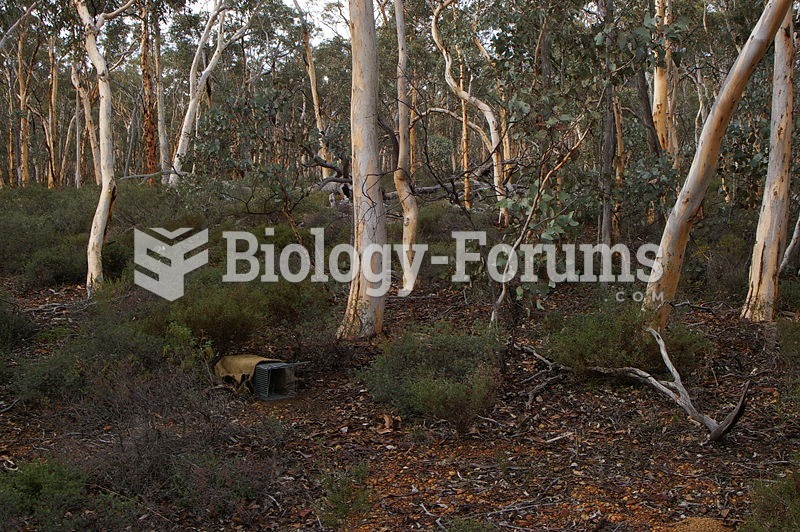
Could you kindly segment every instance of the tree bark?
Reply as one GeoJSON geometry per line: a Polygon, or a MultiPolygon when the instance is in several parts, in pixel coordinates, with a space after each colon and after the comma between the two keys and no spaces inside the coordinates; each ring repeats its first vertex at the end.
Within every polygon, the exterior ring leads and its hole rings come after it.
{"type": "Polygon", "coordinates": [[[766,52],[791,5],[791,0],[770,0],[735,63],[732,67],[704,126],[700,141],[685,183],[668,218],[654,266],[654,271],[648,284],[644,305],[646,309],[657,310],[656,323],[660,328],[665,325],[671,308],[668,304],[675,296],[689,234],[700,208],[709,184],[715,173],[722,139],[736,106],[755,67],[766,52]]]}
{"type": "MultiPolygon", "coordinates": [[[[142,123],[145,157],[144,174],[154,174],[159,171],[160,165],[159,148],[156,119],[157,110],[156,97],[153,90],[153,77],[150,47],[150,28],[152,16],[152,6],[150,1],[144,1],[141,8],[142,27],[141,31],[140,60],[142,75],[142,123]]],[[[151,177],[147,179],[147,183],[151,185],[155,184],[155,179],[151,177]]]]}
{"type": "Polygon", "coordinates": [[[169,144],[169,137],[166,128],[163,77],[163,70],[161,60],[161,35],[160,22],[157,16],[154,16],[153,31],[154,59],[156,100],[157,120],[157,126],[159,145],[159,161],[162,172],[167,172],[170,168],[171,162],[169,144]]]}
{"type": "MultiPolygon", "coordinates": [[[[432,21],[432,35],[435,43],[445,61],[445,81],[455,95],[459,98],[466,101],[479,109],[485,118],[491,139],[492,145],[491,155],[493,164],[494,187],[497,200],[501,201],[506,198],[505,181],[502,156],[502,141],[500,127],[496,115],[490,106],[485,102],[471,94],[461,89],[452,74],[452,57],[444,45],[439,31],[438,20],[443,10],[453,4],[455,0],[446,0],[434,10],[432,21]]],[[[507,207],[500,207],[499,225],[507,226],[509,222],[509,213],[507,207]]]]}
{"type": "Polygon", "coordinates": [[[87,295],[90,299],[103,281],[102,250],[116,188],[114,176],[114,146],[112,120],[113,116],[112,96],[110,75],[105,58],[98,48],[97,39],[105,22],[118,16],[133,4],[135,0],[130,0],[114,12],[91,16],[84,0],[74,0],[79,17],[84,27],[84,45],[88,55],[97,73],[100,105],[99,120],[99,134],[100,168],[102,181],[100,195],[92,223],[87,251],[87,295]]]}
{"type": "Polygon", "coordinates": [[[25,31],[20,36],[17,49],[17,56],[18,70],[17,74],[18,86],[18,96],[20,115],[19,121],[20,167],[20,185],[24,187],[30,183],[31,179],[29,166],[30,152],[30,124],[28,104],[29,95],[28,84],[32,70],[32,64],[26,66],[24,59],[24,53],[25,31]]]}
{"type": "MultiPolygon", "coordinates": [[[[377,125],[379,78],[374,17],[373,0],[350,0],[350,25],[352,40],[351,129],[355,252],[362,258],[362,254],[371,244],[382,245],[386,243],[385,213],[380,183],[379,148],[377,125]]],[[[360,261],[352,281],[344,318],[336,336],[348,340],[371,337],[381,332],[385,305],[385,295],[369,295],[368,289],[377,290],[381,283],[367,281],[364,268],[369,267],[373,273],[379,275],[384,274],[380,254],[373,254],[370,265],[366,266],[360,261]]]]}
{"type": "Polygon", "coordinates": [[[226,48],[233,42],[241,38],[249,28],[250,18],[241,27],[233,33],[230,39],[225,39],[225,15],[228,8],[217,0],[213,8],[197,46],[196,52],[190,69],[189,90],[189,99],[182,123],[178,144],[172,165],[172,172],[169,178],[170,186],[177,185],[181,175],[183,162],[187,154],[192,131],[196,124],[200,99],[205,89],[211,74],[218,64],[226,48]],[[217,26],[217,42],[213,53],[203,69],[198,75],[201,60],[204,54],[205,46],[208,41],[215,26],[217,26]]]}
{"type": "Polygon", "coordinates": [[[653,82],[653,120],[661,149],[674,156],[674,148],[671,143],[673,136],[671,131],[672,126],[669,93],[670,89],[670,75],[672,68],[672,54],[671,45],[665,34],[665,28],[668,28],[671,22],[671,0],[656,0],[656,7],[657,27],[659,36],[665,39],[664,44],[663,64],[659,59],[654,69],[653,82]]]}
{"type": "Polygon", "coordinates": [[[102,184],[101,158],[99,144],[97,138],[97,132],[92,112],[90,98],[87,90],[83,85],[78,73],[76,65],[73,64],[71,74],[72,83],[75,88],[83,108],[86,130],[88,135],[94,170],[95,182],[98,186],[102,184]]]}
{"type": "MultiPolygon", "coordinates": [[[[602,214],[601,225],[601,243],[612,246],[612,207],[613,167],[616,150],[616,138],[615,129],[613,84],[610,55],[614,39],[610,31],[606,38],[605,81],[606,85],[604,90],[603,99],[604,116],[603,123],[603,135],[601,159],[602,214]]],[[[614,7],[613,0],[603,0],[600,4],[605,26],[610,29],[614,18],[614,7]]]]}
{"type": "Polygon", "coordinates": [[[636,85],[641,115],[641,120],[644,127],[649,151],[653,155],[659,156],[661,152],[660,143],[654,122],[648,86],[644,70],[640,68],[636,73],[636,85]]]}
{"type": "Polygon", "coordinates": [[[761,210],[758,223],[750,270],[748,295],[742,312],[742,317],[754,321],[769,321],[773,319],[777,295],[780,260],[786,240],[790,176],[792,154],[793,106],[793,31],[792,10],[788,9],[782,26],[775,36],[775,45],[769,160],[761,210]]]}
{"type": "MultiPolygon", "coordinates": [[[[397,167],[394,173],[394,182],[403,213],[403,252],[407,260],[403,267],[403,286],[399,293],[402,297],[409,294],[414,290],[415,278],[411,268],[414,258],[414,252],[413,247],[416,242],[418,215],[418,206],[409,182],[410,170],[410,107],[407,74],[408,53],[405,29],[404,6],[404,0],[395,0],[395,16],[398,47],[397,80],[398,115],[398,152],[397,167]]],[[[468,180],[465,184],[465,190],[468,185],[468,180]]]]}
{"type": "Polygon", "coordinates": [[[48,188],[54,188],[60,184],[61,178],[61,169],[59,164],[57,140],[58,132],[58,117],[57,113],[58,93],[58,66],[55,47],[55,37],[51,35],[48,51],[49,51],[50,71],[50,83],[48,117],[46,128],[46,141],[48,145],[48,150],[50,162],[48,176],[48,188]]]}

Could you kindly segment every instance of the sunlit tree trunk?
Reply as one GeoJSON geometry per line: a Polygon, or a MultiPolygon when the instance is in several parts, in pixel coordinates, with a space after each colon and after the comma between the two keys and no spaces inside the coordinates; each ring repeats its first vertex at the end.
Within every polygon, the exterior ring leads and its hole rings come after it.
{"type": "MultiPolygon", "coordinates": [[[[142,76],[142,104],[143,108],[142,119],[142,125],[145,157],[144,174],[154,174],[158,172],[160,167],[159,142],[158,144],[156,117],[157,111],[156,96],[153,90],[153,72],[150,47],[150,33],[151,19],[156,18],[151,16],[151,5],[150,1],[144,1],[141,8],[141,17],[142,21],[140,51],[140,61],[142,76]]],[[[150,176],[147,180],[148,184],[155,184],[154,178],[150,176]]]]}
{"type": "Polygon", "coordinates": [[[403,213],[403,250],[408,262],[403,267],[403,286],[400,295],[408,295],[414,290],[415,278],[410,267],[413,263],[414,255],[413,247],[416,242],[418,215],[418,206],[410,185],[410,145],[409,141],[410,131],[410,107],[407,74],[408,53],[405,29],[404,0],[395,0],[395,16],[398,47],[397,80],[398,115],[398,154],[397,167],[394,173],[394,182],[403,213]]]}
{"type": "MultiPolygon", "coordinates": [[[[461,169],[464,174],[464,205],[466,209],[471,209],[471,182],[470,169],[469,146],[469,126],[467,101],[462,99],[461,102],[461,121],[462,125],[461,134],[461,169]]],[[[460,67],[460,86],[462,90],[465,90],[463,63],[460,67]]]]}
{"type": "Polygon", "coordinates": [[[75,125],[75,133],[76,137],[75,156],[74,184],[76,188],[81,188],[82,184],[81,166],[82,160],[82,153],[83,141],[82,143],[83,132],[81,120],[81,107],[80,96],[76,90],[75,113],[74,117],[75,125]]]}
{"type": "Polygon", "coordinates": [[[662,327],[666,324],[671,306],[667,303],[673,300],[676,292],[689,234],[698,214],[710,181],[714,177],[723,136],[736,106],[755,67],[766,52],[791,5],[791,0],[770,0],[728,75],[705,124],[689,173],[667,221],[654,267],[654,273],[648,285],[644,305],[646,309],[657,310],[656,326],[662,327]]]}
{"type": "Polygon", "coordinates": [[[100,168],[102,180],[100,196],[92,223],[87,251],[87,296],[91,298],[96,290],[103,281],[102,256],[102,249],[115,195],[114,162],[114,146],[112,120],[113,116],[111,81],[106,61],[97,44],[97,39],[105,22],[116,17],[133,4],[135,0],[130,0],[116,11],[95,16],[91,16],[84,0],[73,0],[84,29],[84,46],[97,74],[99,94],[99,136],[100,168]]]}
{"type": "Polygon", "coordinates": [[[76,66],[73,63],[71,74],[72,83],[81,102],[83,109],[86,129],[89,141],[93,164],[95,178],[95,182],[98,186],[102,184],[101,158],[99,144],[97,138],[97,132],[92,112],[90,98],[87,90],[83,85],[76,66]]]}
{"type": "Polygon", "coordinates": [[[670,94],[670,76],[673,64],[671,45],[665,34],[665,30],[671,24],[671,0],[656,0],[656,9],[657,25],[659,37],[664,38],[663,55],[658,58],[653,75],[653,120],[661,149],[674,156],[674,147],[671,143],[673,139],[669,92],[670,94]]]}
{"type": "MultiPolygon", "coordinates": [[[[446,0],[434,10],[432,21],[432,36],[436,45],[445,60],[445,80],[450,89],[457,97],[470,103],[480,110],[486,121],[492,144],[491,156],[493,163],[494,191],[498,201],[506,199],[505,179],[503,165],[502,140],[500,125],[494,112],[487,103],[473,95],[461,89],[452,74],[452,57],[444,45],[439,31],[438,20],[443,10],[453,4],[455,0],[446,0]]],[[[507,207],[501,207],[499,221],[501,227],[509,224],[509,213],[507,207]]]]}
{"type": "Polygon", "coordinates": [[[196,128],[196,121],[201,98],[211,75],[220,61],[224,52],[229,45],[242,37],[248,29],[250,22],[250,18],[226,40],[225,35],[225,15],[228,8],[225,3],[215,0],[211,13],[198,43],[195,55],[190,69],[189,80],[189,97],[180,132],[178,143],[172,165],[172,173],[169,177],[168,181],[171,186],[176,185],[180,179],[183,162],[187,154],[192,133],[196,128]],[[201,61],[204,55],[205,47],[209,40],[215,26],[217,27],[216,44],[214,51],[204,68],[200,70],[201,61]]]}
{"type": "Polygon", "coordinates": [[[18,98],[20,115],[19,122],[20,186],[26,186],[31,182],[30,169],[30,124],[28,104],[29,96],[28,86],[33,65],[26,65],[24,57],[24,47],[26,33],[22,33],[19,39],[17,49],[17,58],[18,70],[17,74],[18,88],[18,98]]]}
{"type": "Polygon", "coordinates": [[[161,171],[165,172],[169,171],[171,164],[169,141],[166,124],[164,94],[163,77],[163,70],[161,60],[161,36],[160,21],[154,16],[153,31],[154,59],[156,99],[157,119],[157,126],[159,145],[159,158],[161,171]]]}
{"type": "MultiPolygon", "coordinates": [[[[354,246],[359,258],[371,244],[382,245],[386,242],[385,216],[382,193],[380,185],[379,148],[377,125],[379,77],[373,4],[371,0],[350,0],[350,24],[352,43],[351,130],[354,221],[354,246]]],[[[367,266],[361,261],[352,281],[344,318],[338,332],[338,338],[353,339],[370,337],[381,332],[385,305],[385,295],[369,295],[368,289],[378,290],[380,283],[367,281],[364,268],[370,268],[375,275],[383,275],[382,257],[376,252],[367,266]]]]}
{"type": "Polygon", "coordinates": [[[56,55],[55,42],[55,36],[51,36],[49,45],[50,77],[49,105],[48,110],[48,118],[46,126],[47,130],[45,136],[48,147],[49,160],[48,184],[48,188],[54,188],[60,184],[61,178],[61,169],[59,165],[58,150],[58,116],[57,112],[58,94],[58,63],[56,55]]]}
{"type": "Polygon", "coordinates": [[[779,265],[786,239],[790,176],[792,154],[793,70],[793,31],[792,10],[789,8],[782,26],[776,35],[774,43],[775,48],[772,103],[771,132],[768,169],[751,262],[748,293],[741,317],[757,321],[771,321],[774,315],[778,286],[779,265]]]}

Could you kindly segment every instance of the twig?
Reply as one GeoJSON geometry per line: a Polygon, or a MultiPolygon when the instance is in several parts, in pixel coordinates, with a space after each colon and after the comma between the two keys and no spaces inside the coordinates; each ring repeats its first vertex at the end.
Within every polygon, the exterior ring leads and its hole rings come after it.
{"type": "Polygon", "coordinates": [[[0,410],[0,414],[10,411],[19,401],[19,399],[15,399],[10,405],[0,410]]]}

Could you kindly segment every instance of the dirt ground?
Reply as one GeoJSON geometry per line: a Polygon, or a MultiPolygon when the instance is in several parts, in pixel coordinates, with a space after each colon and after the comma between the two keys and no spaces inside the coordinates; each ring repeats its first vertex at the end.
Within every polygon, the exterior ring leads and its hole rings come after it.
{"type": "MultiPolygon", "coordinates": [[[[750,505],[749,490],[755,480],[775,478],[793,467],[791,454],[800,447],[800,416],[776,364],[770,331],[738,319],[736,309],[708,301],[700,308],[681,308],[676,317],[714,341],[716,353],[683,378],[699,409],[719,420],[735,405],[744,382],[752,381],[745,416],[722,443],[703,445],[706,432],[664,397],[640,384],[608,380],[581,382],[572,375],[550,370],[534,356],[512,348],[508,351],[502,391],[494,408],[479,419],[467,435],[459,439],[447,424],[402,419],[375,401],[352,374],[378,351],[373,343],[356,344],[334,371],[305,367],[297,397],[275,402],[259,402],[250,397],[234,397],[229,415],[241,426],[255,425],[269,417],[279,418],[285,430],[284,444],[276,452],[270,491],[254,509],[256,518],[249,522],[146,517],[141,526],[157,529],[233,529],[310,530],[322,528],[317,510],[323,491],[320,479],[328,472],[363,464],[367,466],[368,509],[343,521],[339,528],[350,530],[446,529],[458,518],[489,523],[502,530],[667,530],[683,522],[681,530],[718,530],[721,525],[735,527],[746,518],[750,505]]],[[[115,427],[107,426],[76,433],[73,424],[63,422],[70,405],[31,409],[21,403],[0,414],[0,455],[19,463],[53,452],[91,453],[96,446],[115,441],[115,427]]],[[[488,309],[466,304],[460,291],[390,299],[387,311],[387,330],[399,330],[407,320],[430,320],[446,316],[449,321],[471,320],[490,315],[488,309]]],[[[41,328],[72,327],[86,305],[82,287],[68,286],[53,290],[14,293],[41,328]]],[[[568,289],[545,300],[545,309],[579,313],[580,301],[568,289]]],[[[516,341],[536,347],[535,315],[517,329],[516,341]]],[[[40,341],[26,346],[21,356],[47,356],[54,344],[40,341]]],[[[232,449],[246,454],[248,442],[229,442],[232,449]]],[[[14,398],[0,396],[0,410],[12,404],[14,398]]]]}

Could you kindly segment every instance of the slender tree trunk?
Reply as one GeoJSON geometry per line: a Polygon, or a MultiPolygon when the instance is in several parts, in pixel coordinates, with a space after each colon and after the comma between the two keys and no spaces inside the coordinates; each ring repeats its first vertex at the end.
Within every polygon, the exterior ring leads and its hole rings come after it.
{"type": "Polygon", "coordinates": [[[659,58],[654,69],[653,84],[653,120],[661,149],[674,156],[673,147],[671,143],[671,116],[669,95],[670,89],[670,74],[672,67],[672,55],[671,44],[665,36],[665,30],[671,24],[671,9],[670,0],[656,0],[656,11],[658,34],[664,39],[663,56],[659,58]]]}
{"type": "Polygon", "coordinates": [[[55,36],[51,36],[49,46],[50,74],[50,84],[49,101],[47,130],[46,140],[49,146],[48,150],[50,161],[48,177],[48,188],[54,188],[60,184],[61,180],[61,169],[59,165],[57,140],[58,134],[58,116],[57,112],[58,94],[58,64],[56,56],[55,41],[55,36]]]}
{"type": "MultiPolygon", "coordinates": [[[[159,171],[160,167],[159,154],[159,145],[157,134],[156,116],[157,112],[156,96],[153,90],[153,78],[150,45],[150,31],[151,19],[157,18],[151,15],[151,5],[150,0],[142,3],[141,11],[142,25],[140,51],[140,60],[142,75],[142,103],[143,107],[142,118],[142,125],[145,157],[144,174],[153,174],[159,171]]],[[[156,181],[151,177],[146,180],[149,185],[154,185],[156,181]]]]}
{"type": "Polygon", "coordinates": [[[644,70],[640,68],[636,73],[636,85],[641,115],[641,120],[644,127],[649,152],[654,155],[659,156],[661,151],[659,139],[653,119],[653,114],[650,102],[650,98],[648,86],[644,70]]]}
{"type": "Polygon", "coordinates": [[[20,176],[21,186],[27,186],[31,181],[29,165],[30,151],[30,125],[28,105],[28,83],[32,68],[32,64],[26,68],[26,64],[24,60],[24,46],[26,31],[20,35],[18,43],[17,52],[18,73],[17,77],[18,81],[18,95],[20,115],[19,121],[20,165],[20,176]]]}
{"type": "Polygon", "coordinates": [[[189,89],[189,99],[183,120],[175,155],[172,164],[172,172],[168,181],[171,186],[176,185],[180,178],[183,162],[188,152],[189,145],[193,130],[196,132],[196,121],[201,98],[206,88],[209,78],[221,59],[224,52],[229,45],[242,37],[249,28],[250,18],[245,22],[243,26],[234,32],[230,39],[225,40],[225,13],[228,8],[217,0],[214,4],[213,8],[198,44],[190,70],[189,89]],[[215,26],[217,27],[216,46],[211,57],[205,64],[204,68],[200,72],[200,66],[205,54],[205,46],[209,41],[212,31],[215,26]]]}
{"type": "Polygon", "coordinates": [[[783,255],[779,270],[779,274],[785,271],[792,259],[800,243],[800,216],[798,216],[793,232],[792,238],[783,255]]]}
{"type": "Polygon", "coordinates": [[[111,13],[105,13],[92,17],[89,12],[84,0],[73,0],[84,27],[84,45],[88,55],[97,72],[99,95],[99,146],[101,161],[100,165],[102,181],[100,195],[91,228],[87,252],[87,295],[90,299],[103,281],[102,249],[115,195],[114,163],[113,116],[111,83],[110,76],[105,58],[97,46],[97,38],[105,22],[117,16],[133,4],[134,0],[130,0],[116,11],[111,13]]]}
{"type": "Polygon", "coordinates": [[[782,26],[775,36],[775,47],[770,145],[768,169],[751,263],[748,294],[741,316],[754,321],[771,321],[774,315],[778,289],[779,264],[786,240],[790,174],[792,154],[793,104],[793,32],[792,10],[788,9],[782,26]]]}
{"type": "Polygon", "coordinates": [[[81,168],[82,158],[82,150],[83,144],[82,142],[83,132],[81,120],[81,107],[80,96],[76,90],[75,113],[74,117],[75,125],[76,146],[75,153],[75,162],[74,183],[76,188],[81,188],[82,182],[81,168]]]}
{"type": "MultiPolygon", "coordinates": [[[[613,200],[612,195],[614,163],[616,148],[615,120],[614,115],[614,94],[611,66],[611,59],[607,55],[605,63],[606,84],[603,97],[604,116],[603,123],[603,135],[601,159],[601,182],[603,198],[602,204],[601,243],[612,246],[612,206],[613,200]]],[[[614,7],[613,0],[604,0],[600,3],[606,28],[610,28],[613,23],[614,15],[614,7]]],[[[606,54],[610,54],[614,40],[613,36],[610,32],[606,38],[606,54]]]]}
{"type": "Polygon", "coordinates": [[[733,65],[705,124],[701,138],[685,183],[679,194],[665,227],[644,302],[645,309],[657,310],[656,326],[663,327],[666,323],[671,307],[668,303],[675,297],[689,233],[695,221],[710,181],[715,173],[722,139],[737,104],[754,69],[767,50],[792,4],[790,0],[770,0],[764,10],[750,37],[733,65]]]}
{"type": "Polygon", "coordinates": [[[92,112],[90,98],[87,90],[83,85],[75,64],[72,68],[71,78],[83,108],[85,122],[88,135],[94,169],[95,181],[96,185],[102,185],[102,181],[101,158],[99,144],[97,138],[97,132],[92,112]]]}
{"type": "MultiPolygon", "coordinates": [[[[163,78],[163,70],[161,60],[161,35],[160,22],[157,16],[154,16],[153,29],[154,53],[155,81],[157,118],[157,124],[159,147],[159,155],[160,167],[163,172],[167,172],[170,168],[171,162],[169,144],[169,137],[166,126],[163,78]]],[[[162,178],[162,182],[168,179],[165,174],[162,178]]]]}
{"type": "MultiPolygon", "coordinates": [[[[442,11],[453,4],[455,0],[446,0],[434,10],[432,21],[432,35],[435,43],[445,61],[445,80],[451,90],[458,98],[465,100],[479,109],[486,120],[492,143],[492,150],[491,155],[493,163],[494,191],[499,202],[506,198],[505,180],[502,155],[502,137],[500,129],[500,125],[494,112],[488,104],[468,92],[461,90],[452,73],[452,57],[445,47],[442,40],[438,25],[438,21],[442,11]]],[[[499,224],[506,227],[509,222],[509,213],[507,207],[500,207],[499,224]]]]}
{"type": "MultiPolygon", "coordinates": [[[[461,120],[462,124],[461,135],[461,168],[464,174],[464,205],[466,209],[471,209],[471,177],[469,173],[470,168],[469,147],[469,130],[468,109],[466,100],[461,99],[461,120]]],[[[460,87],[462,91],[465,90],[463,63],[460,66],[460,87]]]]}
{"type": "Polygon", "coordinates": [[[395,17],[398,46],[397,81],[398,113],[398,154],[397,167],[394,173],[394,183],[403,212],[403,251],[408,262],[403,265],[403,286],[399,295],[408,295],[414,290],[415,278],[411,269],[414,259],[414,252],[413,247],[416,242],[418,215],[418,206],[409,182],[410,168],[410,146],[409,141],[410,131],[410,113],[409,94],[407,76],[408,70],[408,54],[405,29],[404,6],[404,0],[395,0],[395,17]]]}
{"type": "MultiPolygon", "coordinates": [[[[363,259],[363,252],[373,245],[382,246],[386,241],[385,215],[380,180],[377,122],[379,78],[373,5],[372,0],[350,0],[350,23],[352,43],[351,131],[355,252],[363,259]]],[[[344,318],[338,332],[338,338],[351,339],[370,337],[381,332],[385,305],[385,295],[368,294],[380,287],[380,282],[370,282],[365,275],[365,269],[369,268],[373,274],[384,276],[382,258],[379,253],[374,253],[368,266],[361,260],[352,281],[344,318]]]]}

